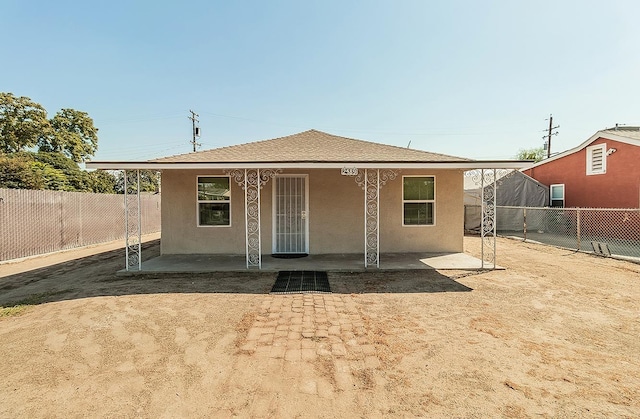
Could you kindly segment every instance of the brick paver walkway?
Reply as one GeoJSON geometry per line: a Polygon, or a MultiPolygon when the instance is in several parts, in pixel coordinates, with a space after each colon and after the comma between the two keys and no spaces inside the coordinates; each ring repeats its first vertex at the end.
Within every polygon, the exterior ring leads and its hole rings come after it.
{"type": "Polygon", "coordinates": [[[292,295],[270,295],[265,299],[253,325],[248,331],[241,349],[246,355],[277,362],[277,370],[286,370],[289,363],[309,363],[309,368],[301,368],[314,373],[299,375],[297,384],[301,392],[318,395],[322,397],[331,397],[334,390],[347,391],[359,386],[358,377],[363,370],[380,368],[380,362],[376,354],[375,346],[369,342],[365,324],[359,311],[351,296],[340,294],[296,294],[292,295]]]}

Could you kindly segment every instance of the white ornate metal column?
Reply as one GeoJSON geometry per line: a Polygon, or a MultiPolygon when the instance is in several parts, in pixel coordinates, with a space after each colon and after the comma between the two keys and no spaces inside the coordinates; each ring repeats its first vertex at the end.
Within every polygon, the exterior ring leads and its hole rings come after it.
{"type": "Polygon", "coordinates": [[[497,188],[515,174],[516,170],[506,169],[478,169],[464,173],[469,176],[475,185],[480,186],[481,208],[480,232],[481,236],[481,268],[495,269],[496,265],[496,242],[498,222],[497,208],[497,188]]]}
{"type": "Polygon", "coordinates": [[[397,172],[392,170],[386,169],[382,170],[378,169],[364,169],[364,172],[359,171],[355,178],[356,183],[364,190],[364,234],[365,256],[365,268],[371,265],[375,265],[378,269],[380,264],[379,257],[379,244],[380,240],[379,233],[379,215],[380,189],[390,180],[394,180],[397,176],[397,172]]]}
{"type": "Polygon", "coordinates": [[[245,192],[245,234],[246,260],[247,268],[256,267],[261,269],[261,246],[260,191],[266,182],[280,172],[280,169],[235,169],[235,170],[226,171],[245,192]]]}
{"type": "Polygon", "coordinates": [[[124,195],[125,217],[125,242],[126,264],[126,270],[141,270],[141,215],[140,192],[140,170],[124,170],[123,176],[124,180],[124,195]]]}
{"type": "Polygon", "coordinates": [[[495,269],[496,265],[496,229],[497,225],[496,218],[496,205],[497,173],[496,169],[481,169],[481,177],[480,181],[481,185],[481,201],[482,205],[481,216],[481,267],[495,269]]]}

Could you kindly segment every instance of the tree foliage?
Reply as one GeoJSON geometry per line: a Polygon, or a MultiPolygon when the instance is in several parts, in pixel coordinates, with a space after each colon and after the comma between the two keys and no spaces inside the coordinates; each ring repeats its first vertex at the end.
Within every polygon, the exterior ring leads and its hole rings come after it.
{"type": "Polygon", "coordinates": [[[0,154],[0,188],[21,189],[43,189],[44,187],[42,180],[38,178],[32,167],[33,160],[26,156],[13,156],[0,154]]]}
{"type": "Polygon", "coordinates": [[[98,140],[97,129],[94,125],[93,119],[85,112],[68,108],[60,109],[52,119],[47,119],[47,112],[40,104],[33,102],[29,97],[17,97],[10,93],[0,93],[0,152],[11,153],[28,150],[37,146],[39,151],[46,152],[58,152],[64,154],[76,163],[85,162],[97,152],[98,140]]]}
{"type": "Polygon", "coordinates": [[[41,105],[32,101],[27,97],[17,97],[10,93],[0,93],[0,151],[6,153],[12,153],[36,146],[41,137],[50,135],[51,127],[46,111],[41,105]]]}
{"type": "Polygon", "coordinates": [[[545,151],[542,146],[537,148],[520,149],[517,155],[516,154],[516,159],[521,160],[534,160],[535,162],[539,162],[545,158],[545,151]]]}
{"type": "Polygon", "coordinates": [[[50,152],[58,152],[64,154],[76,163],[84,162],[89,158],[94,155],[97,150],[98,140],[97,133],[98,129],[94,127],[93,121],[86,112],[79,111],[67,108],[58,112],[50,121],[51,130],[48,135],[41,137],[38,143],[39,147],[39,151],[50,152]]]}
{"type": "Polygon", "coordinates": [[[26,97],[0,92],[0,188],[33,189],[42,189],[112,193],[116,193],[117,179],[112,173],[100,170],[89,172],[80,169],[78,163],[84,162],[94,155],[98,146],[98,131],[88,113],[68,108],[62,109],[52,118],[48,120],[46,110],[39,104],[26,97]]]}
{"type": "MultiPolygon", "coordinates": [[[[159,192],[160,176],[159,172],[150,170],[140,170],[140,192],[159,192]]],[[[117,176],[116,187],[116,193],[124,193],[124,172],[119,172],[117,176]]],[[[129,192],[133,192],[130,188],[129,192]]]]}
{"type": "MultiPolygon", "coordinates": [[[[60,109],[53,118],[47,120],[47,111],[39,104],[26,97],[17,97],[10,93],[0,93],[0,188],[31,189],[46,189],[68,191],[80,191],[104,193],[124,193],[124,180],[122,171],[117,176],[108,171],[99,170],[88,172],[80,169],[78,163],[85,162],[97,152],[98,142],[98,131],[88,113],[68,108],[60,109]],[[33,151],[37,146],[37,152],[33,151]]],[[[145,192],[158,192],[160,179],[157,171],[140,171],[140,191],[145,192]]]]}
{"type": "Polygon", "coordinates": [[[116,177],[109,172],[100,170],[89,172],[80,169],[75,162],[60,152],[19,152],[10,154],[0,154],[0,188],[25,189],[47,189],[52,190],[109,193],[115,193],[116,177]]]}
{"type": "Polygon", "coordinates": [[[117,179],[114,175],[107,171],[103,170],[97,170],[90,172],[88,172],[91,190],[96,193],[116,193],[116,189],[117,179]]]}

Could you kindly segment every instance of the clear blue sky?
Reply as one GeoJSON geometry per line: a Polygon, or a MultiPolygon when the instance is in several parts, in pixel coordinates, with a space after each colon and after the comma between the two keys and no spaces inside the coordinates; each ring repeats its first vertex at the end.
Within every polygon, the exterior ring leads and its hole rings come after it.
{"type": "Polygon", "coordinates": [[[99,149],[94,160],[139,160],[191,151],[190,108],[200,114],[202,149],[272,138],[313,128],[350,137],[414,148],[478,159],[512,159],[520,149],[541,146],[550,112],[561,129],[552,140],[552,151],[561,151],[578,145],[600,129],[619,123],[640,125],[640,4],[637,0],[473,1],[386,0],[257,1],[46,1],[0,0],[2,45],[0,71],[0,91],[26,96],[43,105],[51,115],[67,107],[88,112],[99,129],[99,149]]]}

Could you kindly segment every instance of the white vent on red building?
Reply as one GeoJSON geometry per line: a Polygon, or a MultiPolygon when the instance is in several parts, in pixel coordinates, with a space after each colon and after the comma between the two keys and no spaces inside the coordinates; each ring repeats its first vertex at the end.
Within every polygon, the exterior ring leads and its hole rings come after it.
{"type": "Polygon", "coordinates": [[[603,174],[606,173],[606,144],[600,144],[588,147],[587,147],[586,151],[587,155],[587,165],[586,174],[589,175],[603,174]]]}

